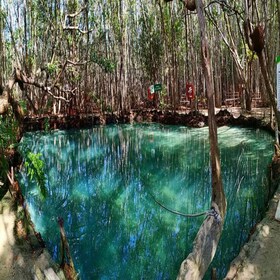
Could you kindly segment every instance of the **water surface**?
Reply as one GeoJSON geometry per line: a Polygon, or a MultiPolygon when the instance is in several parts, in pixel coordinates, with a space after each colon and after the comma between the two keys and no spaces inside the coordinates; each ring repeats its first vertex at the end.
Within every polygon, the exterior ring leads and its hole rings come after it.
{"type": "MultiPolygon", "coordinates": [[[[22,183],[32,217],[38,231],[40,231],[54,259],[59,261],[59,232],[57,224],[57,217],[64,217],[65,229],[69,240],[72,256],[82,279],[175,279],[181,262],[191,251],[194,238],[204,217],[187,219],[170,213],[158,206],[153,199],[153,196],[170,208],[186,213],[195,213],[208,210],[210,206],[211,191],[209,155],[208,128],[196,129],[178,126],[148,125],[132,125],[99,126],[86,130],[74,130],[45,133],[27,133],[23,139],[22,144],[35,152],[41,153],[46,165],[46,172],[48,196],[43,202],[36,187],[22,173],[22,183]]],[[[223,178],[228,204],[228,210],[223,235],[213,265],[218,268],[219,277],[224,276],[230,262],[237,253],[248,236],[250,229],[261,217],[265,208],[268,194],[267,187],[268,183],[267,176],[268,166],[271,161],[273,150],[272,137],[264,131],[245,128],[221,127],[219,131],[223,178]]]]}

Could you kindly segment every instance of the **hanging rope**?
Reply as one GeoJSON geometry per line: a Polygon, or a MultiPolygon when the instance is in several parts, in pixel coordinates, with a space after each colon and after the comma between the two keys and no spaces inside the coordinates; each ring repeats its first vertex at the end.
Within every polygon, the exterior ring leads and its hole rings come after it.
{"type": "Polygon", "coordinates": [[[194,214],[188,214],[177,211],[169,208],[156,199],[154,195],[150,193],[149,193],[150,195],[156,203],[164,209],[171,213],[184,217],[193,218],[193,217],[197,217],[205,215],[208,217],[209,216],[215,217],[214,218],[216,222],[217,220],[218,224],[221,220],[220,214],[213,208],[215,207],[213,207],[209,210],[202,212],[194,214]]]}

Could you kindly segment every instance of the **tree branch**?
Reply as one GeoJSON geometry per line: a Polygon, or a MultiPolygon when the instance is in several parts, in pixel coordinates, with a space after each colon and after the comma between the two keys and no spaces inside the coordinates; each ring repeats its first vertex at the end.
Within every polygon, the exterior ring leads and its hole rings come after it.
{"type": "Polygon", "coordinates": [[[78,11],[74,13],[70,14],[66,14],[65,17],[63,26],[63,30],[75,30],[81,33],[82,34],[87,34],[93,31],[94,30],[83,30],[81,29],[77,26],[67,26],[67,18],[74,18],[81,14],[87,7],[87,5],[86,5],[83,7],[78,11]]]}
{"type": "Polygon", "coordinates": [[[206,9],[210,6],[214,4],[219,4],[222,8],[223,10],[227,9],[228,11],[232,11],[232,14],[229,15],[231,16],[235,14],[239,15],[242,20],[243,18],[242,12],[241,14],[236,8],[229,5],[226,1],[220,0],[215,0],[208,3],[208,5],[204,8],[206,9]]]}
{"type": "Polygon", "coordinates": [[[69,64],[76,66],[83,66],[87,64],[88,62],[89,61],[80,62],[76,62],[69,60],[65,61],[69,64]]]}
{"type": "Polygon", "coordinates": [[[47,86],[43,83],[39,82],[34,79],[34,77],[27,77],[25,73],[21,70],[17,68],[15,70],[15,81],[19,83],[22,83],[31,85],[41,89],[46,92],[50,95],[55,99],[63,100],[64,101],[68,103],[71,101],[61,96],[56,96],[54,93],[53,95],[52,89],[55,88],[62,92],[68,92],[73,93],[73,90],[68,91],[58,88],[58,86],[47,86]]]}
{"type": "Polygon", "coordinates": [[[67,26],[63,25],[63,30],[75,30],[81,33],[82,34],[87,34],[93,31],[94,30],[83,30],[81,29],[77,26],[67,26]]]}
{"type": "Polygon", "coordinates": [[[73,18],[77,16],[83,12],[87,7],[87,5],[84,6],[78,11],[74,13],[70,14],[66,14],[65,17],[65,23],[67,18],[68,17],[73,18]]]}

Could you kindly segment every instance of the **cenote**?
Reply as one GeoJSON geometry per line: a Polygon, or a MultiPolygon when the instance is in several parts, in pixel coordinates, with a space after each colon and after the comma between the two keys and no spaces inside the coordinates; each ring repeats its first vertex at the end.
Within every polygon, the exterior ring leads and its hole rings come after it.
{"type": "MultiPolygon", "coordinates": [[[[209,209],[211,193],[208,132],[208,128],[195,129],[181,126],[168,126],[157,124],[139,124],[135,125],[119,125],[99,126],[85,130],[78,130],[26,133],[22,141],[22,150],[26,147],[35,153],[41,153],[45,164],[48,196],[43,200],[33,182],[28,181],[24,173],[20,174],[22,187],[36,228],[42,235],[53,258],[59,262],[59,248],[60,240],[57,218],[63,217],[72,255],[81,279],[176,279],[181,261],[191,252],[193,241],[204,217],[194,218],[184,218],[168,212],[155,203],[153,196],[168,207],[186,213],[198,213],[209,209]]],[[[273,137],[263,130],[237,127],[220,127],[219,132],[219,143],[221,154],[223,180],[227,198],[228,208],[222,237],[212,266],[217,268],[219,280],[224,277],[231,261],[237,254],[248,237],[250,230],[261,218],[266,208],[268,197],[268,169],[273,153],[273,137]]],[[[209,272],[204,279],[210,279],[209,272]]]]}

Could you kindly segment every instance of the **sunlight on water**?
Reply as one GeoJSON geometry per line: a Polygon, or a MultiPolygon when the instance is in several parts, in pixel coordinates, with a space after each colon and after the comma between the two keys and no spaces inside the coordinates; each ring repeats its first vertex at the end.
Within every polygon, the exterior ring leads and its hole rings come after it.
{"type": "MultiPolygon", "coordinates": [[[[191,250],[194,238],[204,218],[188,219],[171,214],[155,203],[153,196],[168,207],[186,213],[198,213],[209,209],[211,193],[208,132],[208,128],[196,129],[179,126],[143,125],[120,125],[100,127],[84,130],[57,131],[48,133],[27,133],[22,142],[22,148],[27,147],[33,151],[42,153],[46,166],[48,197],[42,202],[34,185],[21,173],[21,180],[32,217],[37,229],[41,232],[54,259],[59,260],[59,232],[56,220],[59,215],[64,218],[66,230],[75,264],[82,279],[175,279],[181,262],[191,250]]],[[[219,132],[223,177],[228,203],[228,210],[222,238],[213,265],[218,268],[219,277],[224,276],[230,262],[238,252],[247,237],[251,227],[259,220],[264,210],[268,195],[268,181],[266,176],[273,152],[272,137],[264,131],[233,127],[221,127],[219,132]]]]}

